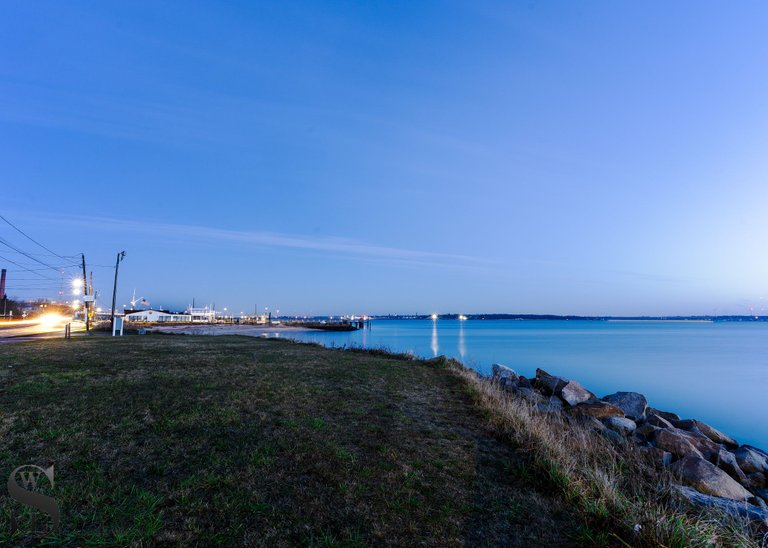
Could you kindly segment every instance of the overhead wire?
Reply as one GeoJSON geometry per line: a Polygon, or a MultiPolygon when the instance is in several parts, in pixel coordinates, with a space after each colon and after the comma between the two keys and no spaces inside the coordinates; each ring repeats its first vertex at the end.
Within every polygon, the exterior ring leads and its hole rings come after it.
{"type": "Polygon", "coordinates": [[[11,244],[6,240],[0,236],[0,243],[14,250],[41,265],[58,272],[60,269],[57,267],[42,261],[27,253],[23,251],[11,244]]]}
{"type": "Polygon", "coordinates": [[[12,260],[0,255],[0,259],[2,259],[22,268],[22,269],[32,273],[43,278],[54,281],[59,281],[54,278],[49,277],[39,273],[38,271],[29,269],[23,265],[12,260]]]}
{"type": "Polygon", "coordinates": [[[68,269],[78,268],[82,265],[78,262],[74,262],[78,257],[74,255],[62,255],[54,251],[33,238],[1,214],[0,219],[29,240],[50,254],[34,253],[22,249],[0,236],[0,243],[7,248],[6,252],[19,254],[42,266],[40,267],[21,263],[0,254],[0,259],[19,267],[19,269],[8,269],[9,272],[28,272],[40,278],[21,278],[14,280],[14,290],[25,291],[56,291],[63,295],[65,274],[68,269]],[[55,264],[55,261],[43,261],[37,257],[55,257],[66,262],[62,264],[55,264]],[[42,273],[52,269],[59,275],[55,278],[42,273]],[[16,281],[23,282],[17,286],[16,281]]]}
{"type": "Polygon", "coordinates": [[[44,249],[55,256],[66,260],[64,256],[58,254],[31,237],[6,218],[0,214],[0,218],[6,223],[28,239],[43,249],[44,249]]]}

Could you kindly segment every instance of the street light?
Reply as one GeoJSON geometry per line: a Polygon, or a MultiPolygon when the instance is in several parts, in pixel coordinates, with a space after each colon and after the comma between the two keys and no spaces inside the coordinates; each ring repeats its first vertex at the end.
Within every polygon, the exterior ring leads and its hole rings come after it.
{"type": "Polygon", "coordinates": [[[127,252],[123,251],[117,254],[116,264],[115,269],[115,274],[113,290],[112,306],[111,311],[111,328],[114,329],[115,306],[116,300],[116,296],[118,275],[119,265],[121,261],[125,258],[127,252]]]}

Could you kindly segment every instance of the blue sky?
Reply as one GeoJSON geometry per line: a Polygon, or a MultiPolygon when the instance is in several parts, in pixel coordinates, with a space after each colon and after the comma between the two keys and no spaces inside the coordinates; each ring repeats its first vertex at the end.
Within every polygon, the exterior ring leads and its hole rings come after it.
{"type": "MultiPolygon", "coordinates": [[[[158,305],[181,309],[193,300],[250,311],[256,303],[291,314],[485,312],[608,314],[739,313],[762,309],[768,290],[768,234],[763,223],[768,195],[768,69],[768,5],[764,2],[516,2],[32,2],[4,1],[0,29],[0,212],[36,239],[63,256],[85,251],[101,293],[109,295],[115,252],[126,249],[118,300],[126,302],[133,290],[158,305]]],[[[5,225],[0,237],[28,251],[44,252],[5,225]]],[[[29,297],[37,290],[15,290],[11,275],[8,294],[29,297]]],[[[31,262],[5,248],[0,256],[31,262]]]]}

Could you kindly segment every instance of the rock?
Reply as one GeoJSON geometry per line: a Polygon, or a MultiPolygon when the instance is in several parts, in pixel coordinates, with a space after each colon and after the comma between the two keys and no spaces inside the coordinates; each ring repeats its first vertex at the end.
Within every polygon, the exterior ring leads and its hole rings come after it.
{"type": "Polygon", "coordinates": [[[768,510],[768,503],[765,502],[765,500],[759,497],[754,497],[747,502],[749,502],[754,505],[760,507],[761,509],[768,510]]]}
{"type": "Polygon", "coordinates": [[[746,444],[742,447],[746,447],[760,454],[767,459],[768,459],[768,452],[762,449],[746,444]]]}
{"type": "Polygon", "coordinates": [[[532,388],[528,388],[517,386],[510,391],[517,396],[526,400],[534,404],[537,404],[545,400],[544,396],[542,396],[539,392],[532,388]]]}
{"type": "Polygon", "coordinates": [[[670,465],[672,462],[672,454],[656,447],[639,447],[639,451],[657,467],[662,467],[670,465]]]}
{"type": "Polygon", "coordinates": [[[492,378],[492,382],[497,382],[498,386],[508,391],[513,391],[520,386],[517,379],[506,378],[496,379],[492,378]]]}
{"type": "Polygon", "coordinates": [[[701,452],[693,445],[688,437],[681,430],[674,429],[660,429],[656,432],[655,439],[656,447],[669,452],[678,458],[682,458],[689,455],[693,455],[698,457],[703,458],[701,452]]]}
{"type": "Polygon", "coordinates": [[[653,441],[657,432],[661,429],[660,428],[646,422],[638,427],[635,431],[635,435],[640,435],[646,441],[653,441]]]}
{"type": "Polygon", "coordinates": [[[723,444],[731,448],[738,447],[738,442],[718,430],[703,422],[696,420],[682,420],[673,422],[675,426],[684,430],[700,432],[710,440],[718,444],[723,444]]]}
{"type": "Polygon", "coordinates": [[[523,376],[519,376],[517,380],[517,386],[521,387],[522,388],[534,389],[534,387],[530,380],[523,376]]]}
{"type": "Polygon", "coordinates": [[[628,436],[634,432],[637,426],[636,426],[635,422],[630,419],[623,417],[610,417],[602,421],[608,428],[625,436],[628,436]]]}
{"type": "Polygon", "coordinates": [[[673,425],[668,420],[661,416],[657,414],[649,414],[646,420],[646,423],[655,427],[660,428],[673,428],[673,425]]]}
{"type": "Polygon", "coordinates": [[[732,451],[736,458],[739,466],[746,474],[756,473],[754,472],[768,473],[768,457],[765,456],[762,451],[747,445],[745,445],[732,451]]]}
{"type": "Polygon", "coordinates": [[[592,403],[581,403],[573,407],[572,410],[574,413],[588,415],[600,419],[616,416],[623,417],[624,413],[620,408],[605,402],[599,401],[592,403]]]}
{"type": "Polygon", "coordinates": [[[641,420],[645,418],[647,403],[646,398],[641,394],[634,392],[619,392],[606,396],[602,400],[617,406],[623,410],[626,417],[635,420],[641,420]]]}
{"type": "Polygon", "coordinates": [[[701,493],[688,487],[678,486],[675,488],[682,496],[686,500],[693,505],[701,507],[717,507],[733,515],[748,519],[760,523],[763,527],[768,527],[768,511],[744,502],[736,502],[727,498],[721,498],[701,493]]]}
{"type": "MultiPolygon", "coordinates": [[[[702,493],[718,497],[745,501],[753,495],[727,474],[709,462],[700,457],[690,454],[671,466],[671,470],[680,476],[683,482],[702,493]]],[[[662,430],[660,434],[668,431],[662,430]]]]}
{"type": "Polygon", "coordinates": [[[638,435],[635,431],[630,437],[630,441],[634,443],[638,448],[649,448],[653,447],[653,444],[645,439],[642,435],[638,435]]]}
{"type": "Polygon", "coordinates": [[[563,387],[570,381],[561,377],[553,376],[541,369],[536,369],[536,383],[538,388],[546,395],[558,395],[563,387]]]}
{"type": "Polygon", "coordinates": [[[621,444],[625,443],[626,439],[622,435],[615,431],[608,428],[604,428],[601,432],[608,440],[615,444],[621,444]]]}
{"type": "Polygon", "coordinates": [[[755,493],[759,491],[768,486],[768,479],[766,475],[760,472],[754,472],[756,473],[746,474],[746,479],[742,484],[749,489],[755,493]]]}
{"type": "Polygon", "coordinates": [[[580,403],[583,403],[595,397],[591,392],[587,390],[576,381],[570,381],[563,387],[562,387],[559,394],[562,399],[571,406],[574,406],[580,403]]]}
{"type": "Polygon", "coordinates": [[[562,411],[563,407],[562,401],[556,396],[551,396],[545,401],[537,404],[536,407],[540,410],[546,412],[555,413],[559,413],[562,411]]]}
{"type": "Polygon", "coordinates": [[[655,415],[660,417],[671,423],[680,419],[679,415],[670,412],[662,411],[654,408],[648,407],[647,412],[648,416],[655,415]]]}
{"type": "Polygon", "coordinates": [[[675,429],[676,431],[681,433],[687,437],[694,447],[709,461],[714,462],[718,459],[718,456],[722,448],[721,446],[713,442],[703,434],[699,432],[675,429]]]}
{"type": "Polygon", "coordinates": [[[768,502],[768,488],[763,488],[765,489],[761,489],[757,490],[756,495],[761,498],[765,501],[768,502]]]}
{"type": "Polygon", "coordinates": [[[496,363],[492,365],[492,378],[495,380],[507,379],[516,380],[519,376],[515,371],[508,367],[501,364],[496,363]]]}
{"type": "Polygon", "coordinates": [[[714,464],[726,472],[730,476],[744,486],[748,487],[748,479],[747,477],[738,465],[734,455],[721,447],[717,456],[714,460],[710,459],[714,464]]]}

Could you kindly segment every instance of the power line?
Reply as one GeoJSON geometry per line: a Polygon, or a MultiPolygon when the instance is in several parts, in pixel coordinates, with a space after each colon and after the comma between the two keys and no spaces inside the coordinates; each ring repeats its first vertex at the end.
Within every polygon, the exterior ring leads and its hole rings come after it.
{"type": "MultiPolygon", "coordinates": [[[[1,255],[0,254],[0,258],[22,268],[23,269],[36,275],[46,279],[54,281],[59,281],[54,278],[49,277],[39,273],[38,271],[27,268],[23,265],[7,258],[1,255]]],[[[43,269],[38,269],[41,270],[43,269]]]]}
{"type": "Polygon", "coordinates": [[[6,245],[8,247],[14,250],[32,260],[55,271],[59,272],[60,269],[56,267],[42,261],[23,251],[9,243],[5,239],[0,237],[0,244],[6,245]]]}
{"type": "MultiPolygon", "coordinates": [[[[33,272],[46,271],[50,269],[46,268],[27,268],[22,265],[22,269],[7,269],[8,272],[33,272]]],[[[66,265],[62,266],[62,270],[64,270],[75,267],[77,267],[80,265],[74,264],[70,265],[66,265]]],[[[17,262],[13,264],[18,264],[17,262]]],[[[109,268],[114,268],[113,266],[109,268]]]]}
{"type": "Polygon", "coordinates": [[[0,214],[0,218],[10,226],[23,235],[28,239],[34,243],[47,251],[55,256],[66,260],[64,257],[56,253],[34,239],[28,235],[23,231],[0,214]]]}
{"type": "MultiPolygon", "coordinates": [[[[28,255],[40,257],[55,257],[53,256],[60,257],[57,255],[39,253],[28,253],[28,255]]],[[[71,256],[62,256],[67,260],[73,260],[77,259],[80,255],[75,255],[71,256]]],[[[10,251],[10,250],[7,252],[12,253],[23,254],[23,253],[16,251],[10,251]]]]}

